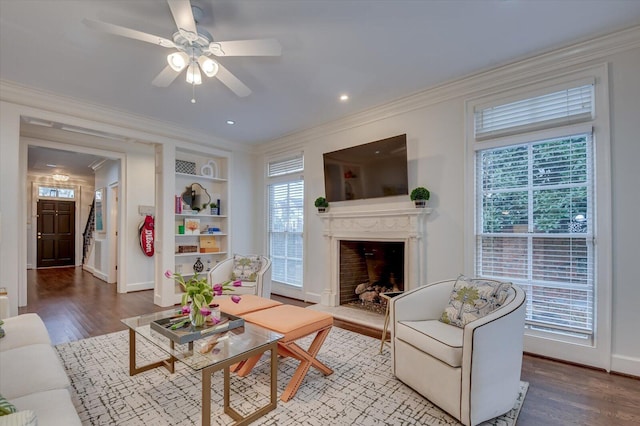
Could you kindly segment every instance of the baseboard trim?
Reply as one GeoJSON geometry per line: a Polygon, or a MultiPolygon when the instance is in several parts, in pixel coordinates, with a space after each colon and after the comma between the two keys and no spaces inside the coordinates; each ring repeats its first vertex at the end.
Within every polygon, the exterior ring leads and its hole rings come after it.
{"type": "Polygon", "coordinates": [[[154,288],[154,283],[153,281],[149,281],[147,282],[143,282],[126,284],[126,292],[130,292],[146,290],[153,290],[154,288]]]}
{"type": "Polygon", "coordinates": [[[107,283],[108,283],[108,278],[107,274],[101,272],[94,269],[92,272],[93,276],[107,283]]]}
{"type": "Polygon", "coordinates": [[[640,358],[637,358],[613,354],[611,360],[611,371],[615,373],[633,377],[636,378],[640,378],[640,358]]]}

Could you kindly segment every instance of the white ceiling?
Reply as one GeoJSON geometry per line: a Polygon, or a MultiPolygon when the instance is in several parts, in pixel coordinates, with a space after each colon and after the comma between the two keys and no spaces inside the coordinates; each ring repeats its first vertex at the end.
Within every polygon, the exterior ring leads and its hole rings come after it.
{"type": "Polygon", "coordinates": [[[274,37],[283,45],[282,57],[223,58],[219,61],[253,90],[252,95],[240,99],[214,78],[196,87],[197,104],[190,104],[191,88],[181,75],[169,88],[155,88],[150,82],[166,65],[167,48],[98,32],[83,26],[82,18],[104,21],[168,38],[177,30],[165,0],[0,0],[0,75],[2,79],[120,110],[158,119],[234,141],[255,144],[331,121],[460,77],[572,43],[640,23],[640,0],[452,0],[448,1],[362,0],[192,0],[206,12],[201,24],[218,41],[274,37]],[[340,104],[338,95],[347,92],[352,100],[340,104]],[[232,127],[225,123],[229,118],[238,122],[232,127]]]}

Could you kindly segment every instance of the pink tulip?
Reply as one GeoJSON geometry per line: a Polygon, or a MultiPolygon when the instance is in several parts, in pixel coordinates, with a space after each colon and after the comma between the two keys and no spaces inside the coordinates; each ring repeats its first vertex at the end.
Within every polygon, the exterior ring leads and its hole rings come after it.
{"type": "Polygon", "coordinates": [[[172,274],[173,275],[171,271],[170,270],[166,270],[164,274],[165,277],[168,278],[172,278],[172,274]]]}
{"type": "Polygon", "coordinates": [[[218,324],[221,320],[221,319],[214,317],[210,318],[212,319],[214,325],[218,324]]]}
{"type": "Polygon", "coordinates": [[[242,281],[238,280],[237,280],[233,282],[233,286],[237,287],[241,287],[242,285],[242,281]]]}
{"type": "Polygon", "coordinates": [[[213,286],[214,293],[215,292],[224,290],[223,289],[223,284],[219,283],[218,283],[213,286]]]}
{"type": "Polygon", "coordinates": [[[191,309],[189,305],[186,305],[182,306],[182,313],[185,314],[189,314],[191,311],[191,309]]]}
{"type": "Polygon", "coordinates": [[[223,290],[221,289],[217,290],[219,289],[214,289],[214,294],[217,296],[221,296],[223,294],[223,290]]]}
{"type": "Polygon", "coordinates": [[[210,315],[211,315],[211,310],[205,307],[204,307],[200,309],[200,313],[204,316],[206,317],[210,315]]]}
{"type": "Polygon", "coordinates": [[[237,304],[238,303],[241,301],[241,297],[237,295],[232,295],[231,298],[232,301],[237,304]]]}

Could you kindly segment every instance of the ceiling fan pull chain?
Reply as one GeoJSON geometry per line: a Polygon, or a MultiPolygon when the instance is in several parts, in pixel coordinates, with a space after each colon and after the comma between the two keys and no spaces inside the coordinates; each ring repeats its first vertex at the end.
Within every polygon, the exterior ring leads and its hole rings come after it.
{"type": "Polygon", "coordinates": [[[191,103],[196,103],[195,94],[195,83],[192,83],[192,96],[191,103]]]}

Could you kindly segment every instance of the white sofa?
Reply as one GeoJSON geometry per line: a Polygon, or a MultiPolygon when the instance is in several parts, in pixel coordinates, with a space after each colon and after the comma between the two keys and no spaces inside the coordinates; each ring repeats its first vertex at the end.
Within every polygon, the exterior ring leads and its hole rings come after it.
{"type": "Polygon", "coordinates": [[[518,395],[522,361],[525,314],[525,292],[516,285],[511,286],[502,305],[487,315],[469,322],[462,328],[439,321],[448,302],[457,279],[453,279],[426,285],[391,299],[392,366],[396,377],[467,426],[475,425],[506,413],[513,407],[518,395]]]}
{"type": "Polygon", "coordinates": [[[70,382],[52,344],[43,321],[37,314],[25,314],[4,319],[5,336],[0,339],[0,394],[16,407],[16,413],[0,417],[0,426],[7,425],[36,424],[30,421],[34,413],[38,426],[80,426],[81,422],[72,402],[69,390],[70,382]]]}
{"type": "MultiPolygon", "coordinates": [[[[260,259],[261,265],[260,270],[257,272],[255,281],[241,281],[241,287],[232,287],[230,291],[224,293],[227,294],[252,294],[267,298],[271,298],[271,263],[270,259],[264,256],[255,256],[260,259]]],[[[208,283],[213,286],[218,283],[222,283],[232,279],[232,274],[234,267],[234,257],[237,256],[245,257],[241,255],[235,255],[222,261],[215,265],[208,274],[208,283]]]]}

